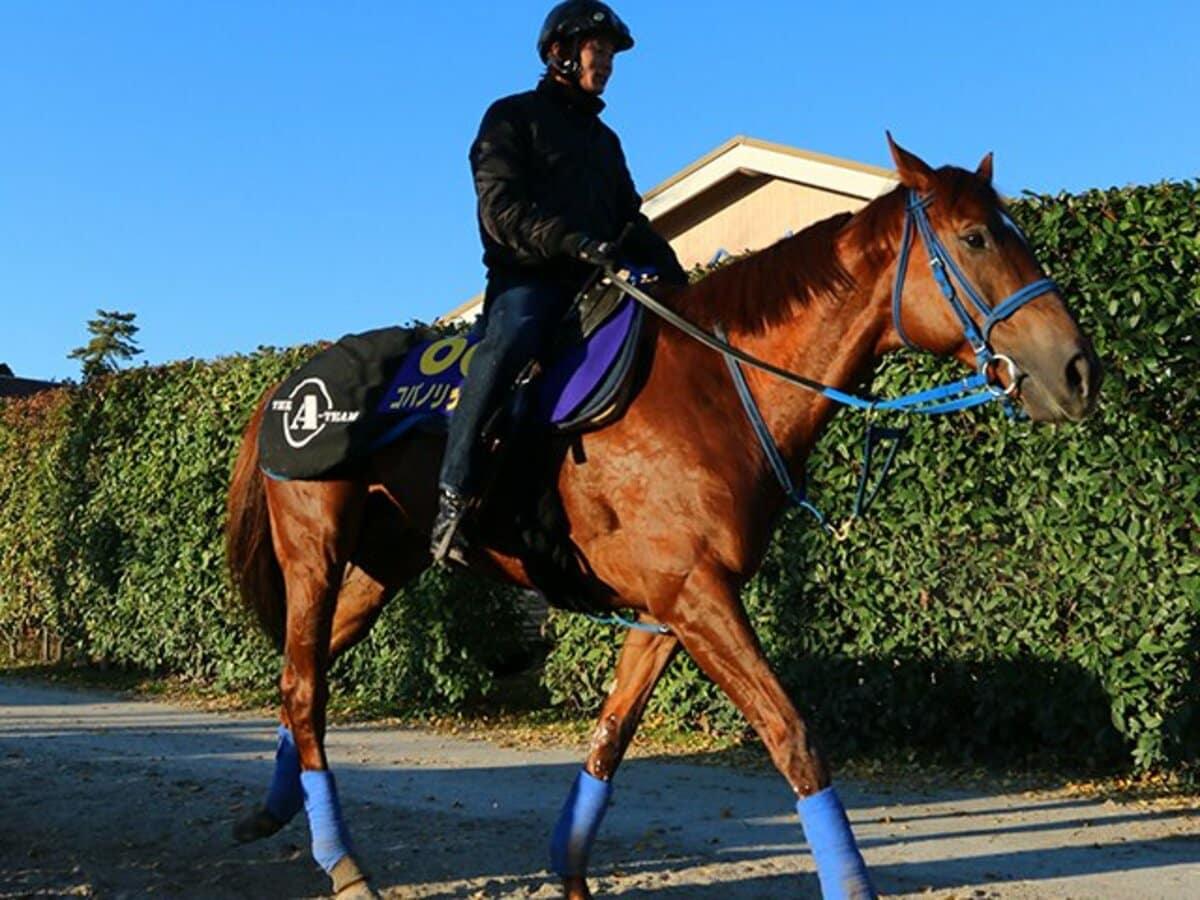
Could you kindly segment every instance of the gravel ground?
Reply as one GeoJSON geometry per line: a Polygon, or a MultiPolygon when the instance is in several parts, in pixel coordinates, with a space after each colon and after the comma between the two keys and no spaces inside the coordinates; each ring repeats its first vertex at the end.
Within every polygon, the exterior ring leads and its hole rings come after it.
{"type": "MultiPolygon", "coordinates": [[[[231,839],[231,822],[259,802],[271,773],[274,723],[259,715],[202,712],[173,705],[0,679],[0,897],[317,897],[328,884],[307,853],[307,828],[300,818],[271,839],[241,847],[231,839]]],[[[885,896],[907,898],[1038,898],[1200,898],[1200,813],[1174,802],[1121,804],[1051,792],[909,791],[850,781],[838,785],[877,886],[885,896]]],[[[332,730],[329,747],[346,813],[362,859],[387,898],[555,898],[557,882],[547,870],[547,837],[583,753],[569,750],[520,751],[408,729],[353,725],[332,730]]],[[[714,900],[820,896],[787,789],[778,776],[636,757],[625,764],[592,858],[596,896],[687,898],[714,900]]]]}

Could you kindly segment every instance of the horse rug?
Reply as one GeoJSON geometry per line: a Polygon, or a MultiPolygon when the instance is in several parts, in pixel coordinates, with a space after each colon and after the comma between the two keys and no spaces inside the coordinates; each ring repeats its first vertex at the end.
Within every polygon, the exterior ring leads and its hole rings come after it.
{"type": "MultiPolygon", "coordinates": [[[[453,413],[480,334],[441,335],[426,327],[407,328],[391,327],[343,337],[301,366],[278,386],[269,400],[259,435],[260,466],[275,479],[304,479],[331,477],[340,467],[389,444],[415,428],[444,429],[453,413]]],[[[577,340],[560,341],[534,385],[524,426],[570,432],[598,427],[619,416],[624,407],[642,321],[642,307],[625,298],[597,319],[575,321],[577,340]]]]}

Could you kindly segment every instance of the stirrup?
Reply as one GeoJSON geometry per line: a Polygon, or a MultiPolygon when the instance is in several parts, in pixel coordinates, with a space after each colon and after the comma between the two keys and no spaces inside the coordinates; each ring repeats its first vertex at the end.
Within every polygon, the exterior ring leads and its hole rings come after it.
{"type": "Polygon", "coordinates": [[[430,553],[434,565],[444,564],[447,560],[458,565],[466,565],[465,553],[467,548],[467,543],[461,531],[470,504],[469,497],[444,489],[440,493],[438,511],[434,521],[431,536],[430,553]]]}
{"type": "Polygon", "coordinates": [[[444,566],[450,564],[466,567],[467,563],[466,557],[467,545],[465,539],[460,535],[461,518],[448,526],[446,532],[436,544],[432,544],[430,550],[433,566],[444,566]]]}

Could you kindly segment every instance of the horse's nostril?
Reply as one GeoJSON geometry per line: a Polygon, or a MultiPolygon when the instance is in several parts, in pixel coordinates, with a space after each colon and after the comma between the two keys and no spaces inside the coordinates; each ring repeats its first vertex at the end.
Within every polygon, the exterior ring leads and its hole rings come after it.
{"type": "Polygon", "coordinates": [[[1082,398],[1087,398],[1091,390],[1090,365],[1084,353],[1077,353],[1070,361],[1066,368],[1066,380],[1072,394],[1078,395],[1082,398]]]}

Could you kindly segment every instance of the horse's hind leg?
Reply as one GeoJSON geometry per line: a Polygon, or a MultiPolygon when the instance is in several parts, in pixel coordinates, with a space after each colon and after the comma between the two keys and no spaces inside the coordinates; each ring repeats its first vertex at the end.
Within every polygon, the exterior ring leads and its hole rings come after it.
{"type": "Polygon", "coordinates": [[[734,589],[723,575],[696,568],[671,611],[663,616],[694,660],[730,697],[761,737],[773,761],[798,796],[797,809],[815,861],[824,897],[857,900],[876,896],[841,803],[830,783],[829,771],[810,736],[808,729],[765,657],[734,589]]]}
{"type": "Polygon", "coordinates": [[[330,653],[330,664],[358,643],[369,632],[388,600],[430,565],[426,533],[411,528],[406,518],[381,493],[371,493],[368,498],[362,527],[337,599],[332,631],[330,653]]]}
{"type": "MultiPolygon", "coordinates": [[[[266,798],[260,807],[237,822],[234,828],[234,838],[240,842],[250,842],[271,836],[285,826],[303,807],[300,763],[286,707],[282,707],[273,775],[266,798]]],[[[388,599],[396,593],[397,586],[377,580],[361,568],[352,565],[346,570],[333,620],[329,657],[330,666],[342,654],[366,636],[388,599]]],[[[425,554],[422,540],[419,550],[425,554]]],[[[413,575],[421,570],[414,567],[413,575]]]]}
{"type": "Polygon", "coordinates": [[[617,665],[614,685],[602,708],[586,762],[571,789],[552,838],[551,855],[554,869],[562,877],[565,894],[571,900],[587,900],[591,895],[585,882],[589,852],[611,795],[611,781],[637,728],[655,685],[678,650],[679,642],[673,635],[633,630],[627,635],[617,665]]]}
{"type": "MultiPolygon", "coordinates": [[[[405,584],[427,567],[429,561],[423,534],[409,531],[406,522],[395,508],[380,495],[372,493],[368,498],[358,542],[351,553],[351,560],[341,580],[334,609],[328,655],[328,666],[366,636],[388,600],[405,584]]],[[[281,722],[275,769],[266,801],[262,807],[235,825],[235,837],[241,841],[261,839],[277,832],[303,807],[300,760],[292,734],[288,709],[285,703],[281,710],[281,722]]]]}

